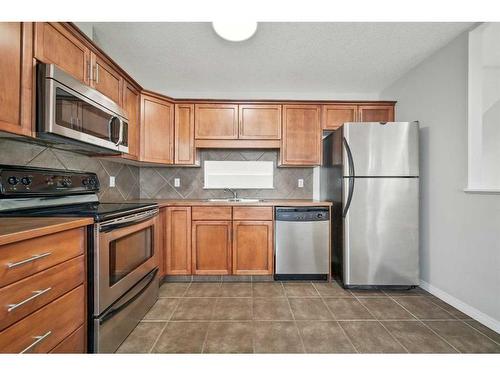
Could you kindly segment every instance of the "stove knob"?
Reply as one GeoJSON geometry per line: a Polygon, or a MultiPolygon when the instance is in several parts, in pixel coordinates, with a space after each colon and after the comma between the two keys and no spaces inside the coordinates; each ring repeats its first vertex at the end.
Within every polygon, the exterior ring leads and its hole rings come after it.
{"type": "Polygon", "coordinates": [[[8,183],[11,185],[17,185],[19,183],[19,179],[17,177],[13,176],[12,176],[8,178],[8,183]]]}
{"type": "Polygon", "coordinates": [[[82,185],[86,186],[87,185],[90,183],[90,180],[86,178],[82,179],[82,185]]]}
{"type": "Polygon", "coordinates": [[[28,177],[24,177],[21,179],[21,183],[24,185],[28,185],[31,184],[32,180],[32,178],[28,177]]]}
{"type": "Polygon", "coordinates": [[[319,213],[317,214],[317,218],[323,218],[323,214],[319,213]]]}

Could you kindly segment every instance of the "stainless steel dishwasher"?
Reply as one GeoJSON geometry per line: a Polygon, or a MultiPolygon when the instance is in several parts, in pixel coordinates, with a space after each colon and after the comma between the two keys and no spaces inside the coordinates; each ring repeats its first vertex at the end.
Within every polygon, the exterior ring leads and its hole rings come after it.
{"type": "Polygon", "coordinates": [[[327,280],[330,270],[329,238],[330,224],[329,207],[275,207],[275,280],[327,280]]]}

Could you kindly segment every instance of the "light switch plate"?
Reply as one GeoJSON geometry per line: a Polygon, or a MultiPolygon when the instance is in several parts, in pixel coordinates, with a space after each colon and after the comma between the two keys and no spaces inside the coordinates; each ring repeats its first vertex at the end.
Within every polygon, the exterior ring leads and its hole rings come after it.
{"type": "Polygon", "coordinates": [[[115,176],[110,176],[109,181],[109,187],[115,187],[115,176]]]}
{"type": "Polygon", "coordinates": [[[180,178],[174,178],[174,187],[180,187],[180,178]]]}
{"type": "Polygon", "coordinates": [[[304,181],[305,180],[301,179],[296,180],[298,181],[298,186],[299,188],[303,188],[304,186],[304,181]]]}

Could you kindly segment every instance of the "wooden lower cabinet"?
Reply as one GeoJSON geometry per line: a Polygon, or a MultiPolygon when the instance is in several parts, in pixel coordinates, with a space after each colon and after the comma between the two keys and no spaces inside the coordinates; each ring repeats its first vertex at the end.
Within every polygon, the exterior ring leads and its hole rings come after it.
{"type": "Polygon", "coordinates": [[[191,275],[191,207],[168,207],[166,210],[165,222],[166,226],[164,229],[165,237],[165,275],[191,275]]]}
{"type": "Polygon", "coordinates": [[[273,273],[273,221],[233,221],[233,248],[232,273],[236,275],[268,275],[273,273]]]}
{"type": "Polygon", "coordinates": [[[53,349],[49,352],[56,354],[82,354],[86,352],[85,328],[82,324],[77,330],[72,333],[67,337],[53,349]]]}
{"type": "Polygon", "coordinates": [[[192,221],[192,273],[196,275],[227,275],[231,273],[231,260],[232,256],[231,251],[231,221],[207,221],[192,221]]]}

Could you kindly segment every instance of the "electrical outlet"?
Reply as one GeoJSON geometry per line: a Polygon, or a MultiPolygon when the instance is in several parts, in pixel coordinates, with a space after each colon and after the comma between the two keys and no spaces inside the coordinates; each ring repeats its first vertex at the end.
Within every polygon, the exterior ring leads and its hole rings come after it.
{"type": "Polygon", "coordinates": [[[298,186],[299,188],[303,188],[304,186],[304,181],[305,180],[301,179],[296,180],[298,181],[298,186]]]}
{"type": "Polygon", "coordinates": [[[109,179],[109,187],[115,187],[115,176],[110,176],[109,179]]]}
{"type": "Polygon", "coordinates": [[[174,187],[180,187],[180,178],[174,178],[174,187]]]}

